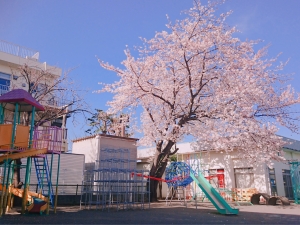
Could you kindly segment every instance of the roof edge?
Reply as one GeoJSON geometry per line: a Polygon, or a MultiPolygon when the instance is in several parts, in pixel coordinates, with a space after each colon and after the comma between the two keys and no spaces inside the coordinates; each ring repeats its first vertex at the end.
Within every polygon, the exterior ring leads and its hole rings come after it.
{"type": "Polygon", "coordinates": [[[118,136],[113,135],[99,134],[94,134],[96,135],[92,135],[79,138],[71,140],[73,143],[82,141],[94,138],[98,136],[103,137],[114,138],[118,139],[122,139],[134,141],[138,141],[140,139],[135,138],[131,138],[118,136]]]}

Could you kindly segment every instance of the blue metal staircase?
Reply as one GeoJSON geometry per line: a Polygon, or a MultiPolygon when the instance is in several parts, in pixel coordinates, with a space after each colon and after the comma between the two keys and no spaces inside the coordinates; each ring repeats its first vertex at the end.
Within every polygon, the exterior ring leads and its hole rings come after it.
{"type": "Polygon", "coordinates": [[[50,181],[49,163],[48,165],[47,155],[43,156],[45,157],[40,157],[34,158],[33,157],[35,166],[38,183],[38,193],[40,193],[41,192],[43,196],[49,197],[50,203],[50,204],[53,208],[54,204],[54,194],[51,179],[50,181]]]}

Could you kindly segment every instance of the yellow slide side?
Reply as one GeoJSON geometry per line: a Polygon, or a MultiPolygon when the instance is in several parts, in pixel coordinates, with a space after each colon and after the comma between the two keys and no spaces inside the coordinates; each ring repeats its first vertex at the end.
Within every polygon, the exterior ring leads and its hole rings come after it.
{"type": "MultiPolygon", "coordinates": [[[[40,199],[46,202],[48,202],[48,198],[44,196],[41,194],[36,193],[34,192],[28,191],[27,201],[33,201],[32,198],[33,197],[39,198],[40,199]]],[[[24,190],[16,188],[11,187],[10,190],[10,191],[12,194],[21,198],[23,197],[24,190]]],[[[3,188],[1,183],[0,186],[0,191],[3,191],[3,188]]],[[[4,190],[5,192],[5,188],[4,186],[4,190]]]]}
{"type": "Polygon", "coordinates": [[[43,148],[45,149],[34,149],[26,150],[22,152],[18,152],[13,154],[9,154],[7,153],[3,155],[0,156],[0,163],[4,161],[5,160],[9,159],[13,160],[17,159],[30,157],[38,155],[45,154],[47,153],[47,148],[43,148]]]}

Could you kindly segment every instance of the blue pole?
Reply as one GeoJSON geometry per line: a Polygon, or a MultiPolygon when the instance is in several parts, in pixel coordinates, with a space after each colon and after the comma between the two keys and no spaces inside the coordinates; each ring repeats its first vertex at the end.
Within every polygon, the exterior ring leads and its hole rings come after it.
{"type": "Polygon", "coordinates": [[[17,124],[20,124],[20,117],[21,113],[19,111],[18,114],[18,119],[17,124]]]}
{"type": "Polygon", "coordinates": [[[11,148],[15,147],[14,146],[15,136],[16,128],[17,120],[18,110],[19,104],[17,103],[16,102],[15,107],[14,119],[13,124],[12,134],[11,143],[11,148]]]}
{"type": "Polygon", "coordinates": [[[55,200],[54,213],[56,213],[57,204],[58,190],[59,173],[60,167],[60,154],[58,154],[58,166],[57,170],[56,185],[55,200]]]}
{"type": "Polygon", "coordinates": [[[32,141],[33,137],[34,125],[35,112],[35,108],[36,107],[32,106],[32,111],[31,124],[30,131],[29,144],[29,148],[32,148],[32,141]]]}
{"type": "Polygon", "coordinates": [[[0,104],[0,124],[3,124],[4,120],[3,122],[4,118],[4,107],[3,109],[2,104],[0,104]]]}
{"type": "Polygon", "coordinates": [[[0,205],[0,218],[5,212],[6,206],[4,206],[4,195],[6,192],[6,190],[4,190],[5,181],[6,177],[6,171],[7,167],[6,166],[8,163],[5,159],[4,164],[3,180],[2,183],[2,191],[0,205]]]}

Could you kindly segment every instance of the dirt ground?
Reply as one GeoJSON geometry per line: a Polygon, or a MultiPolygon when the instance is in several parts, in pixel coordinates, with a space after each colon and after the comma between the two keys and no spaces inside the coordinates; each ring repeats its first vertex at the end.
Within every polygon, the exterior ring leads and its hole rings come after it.
{"type": "Polygon", "coordinates": [[[0,218],[0,224],[300,224],[300,205],[293,204],[289,206],[276,205],[276,206],[259,205],[249,206],[238,206],[239,210],[239,215],[220,215],[211,203],[198,203],[196,208],[194,204],[188,204],[188,208],[175,201],[169,207],[163,202],[158,203],[151,203],[150,208],[146,204],[144,210],[139,208],[126,210],[118,210],[112,209],[108,210],[82,209],[78,206],[74,206],[58,207],[56,215],[52,210],[49,215],[30,214],[20,215],[19,209],[15,209],[0,218]]]}

